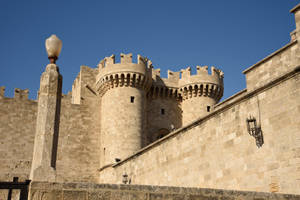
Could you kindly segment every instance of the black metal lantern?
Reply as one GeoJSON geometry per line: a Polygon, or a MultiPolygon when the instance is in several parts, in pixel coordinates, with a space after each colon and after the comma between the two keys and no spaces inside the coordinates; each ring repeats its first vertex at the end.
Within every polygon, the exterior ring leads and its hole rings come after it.
{"type": "Polygon", "coordinates": [[[262,133],[261,128],[261,127],[257,125],[256,120],[255,118],[250,116],[250,117],[246,119],[248,133],[255,138],[257,147],[260,148],[263,144],[264,142],[262,133]]]}

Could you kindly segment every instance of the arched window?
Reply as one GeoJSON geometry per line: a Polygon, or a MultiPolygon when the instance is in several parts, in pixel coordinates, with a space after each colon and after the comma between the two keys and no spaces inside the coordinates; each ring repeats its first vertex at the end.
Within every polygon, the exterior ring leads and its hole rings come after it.
{"type": "Polygon", "coordinates": [[[159,130],[156,136],[156,140],[157,140],[167,135],[167,133],[168,135],[170,131],[167,129],[163,128],[159,130]]]}

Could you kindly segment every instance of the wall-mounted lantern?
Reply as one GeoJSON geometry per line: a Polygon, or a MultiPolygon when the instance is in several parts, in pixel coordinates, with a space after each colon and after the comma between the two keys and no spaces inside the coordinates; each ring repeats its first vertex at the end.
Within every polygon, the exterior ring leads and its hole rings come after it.
{"type": "Polygon", "coordinates": [[[255,118],[250,116],[250,117],[246,119],[248,133],[255,138],[257,147],[260,148],[263,144],[264,143],[263,136],[261,129],[261,127],[257,125],[256,120],[255,118]]]}
{"type": "Polygon", "coordinates": [[[128,176],[126,172],[123,174],[123,179],[122,180],[123,184],[127,184],[128,182],[128,176]]]}

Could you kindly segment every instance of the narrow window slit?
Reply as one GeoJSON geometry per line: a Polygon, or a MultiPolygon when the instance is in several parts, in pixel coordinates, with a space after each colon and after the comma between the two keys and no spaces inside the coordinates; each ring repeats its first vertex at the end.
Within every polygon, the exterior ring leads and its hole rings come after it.
{"type": "Polygon", "coordinates": [[[210,112],[210,106],[207,106],[207,112],[210,112]]]}

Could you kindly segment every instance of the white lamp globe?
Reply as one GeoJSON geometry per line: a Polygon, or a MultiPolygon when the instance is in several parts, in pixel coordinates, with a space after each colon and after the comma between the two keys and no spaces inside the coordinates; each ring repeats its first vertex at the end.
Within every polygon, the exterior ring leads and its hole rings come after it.
{"type": "Polygon", "coordinates": [[[46,38],[45,44],[46,50],[51,63],[55,63],[55,62],[58,58],[59,55],[61,51],[62,46],[62,42],[57,36],[53,34],[47,40],[46,38]]]}

